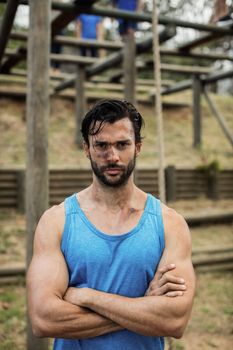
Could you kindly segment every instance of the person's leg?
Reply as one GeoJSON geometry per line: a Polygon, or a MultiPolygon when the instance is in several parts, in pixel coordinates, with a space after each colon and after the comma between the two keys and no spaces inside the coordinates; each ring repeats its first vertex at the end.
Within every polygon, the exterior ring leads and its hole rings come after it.
{"type": "Polygon", "coordinates": [[[98,57],[98,50],[96,48],[92,47],[90,49],[91,57],[98,57]]]}
{"type": "MultiPolygon", "coordinates": [[[[51,48],[51,52],[56,54],[60,54],[61,50],[61,46],[59,44],[53,43],[51,48]]],[[[59,69],[59,63],[54,61],[52,61],[51,64],[52,68],[56,70],[59,69]]]]}
{"type": "Polygon", "coordinates": [[[123,36],[127,33],[128,21],[127,21],[123,19],[119,19],[118,23],[119,23],[118,27],[119,33],[122,37],[123,36]]]}
{"type": "Polygon", "coordinates": [[[87,48],[85,47],[81,47],[80,50],[82,56],[87,56],[87,48]]]}

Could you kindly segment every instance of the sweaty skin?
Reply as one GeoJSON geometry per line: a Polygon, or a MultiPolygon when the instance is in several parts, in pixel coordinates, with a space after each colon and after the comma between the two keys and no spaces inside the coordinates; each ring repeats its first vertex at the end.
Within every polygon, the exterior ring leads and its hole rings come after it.
{"type": "MultiPolygon", "coordinates": [[[[43,215],[35,232],[34,251],[33,258],[27,276],[28,307],[34,334],[40,337],[72,338],[83,339],[94,337],[126,328],[137,333],[147,335],[180,337],[183,333],[191,311],[195,288],[195,278],[191,260],[191,242],[189,230],[183,218],[173,210],[163,204],[162,209],[165,237],[165,248],[154,278],[151,282],[144,297],[136,298],[129,298],[109,293],[105,293],[88,288],[68,288],[68,271],[60,246],[65,219],[64,203],[49,209],[43,215]]],[[[84,148],[86,155],[103,174],[105,180],[109,185],[104,184],[94,173],[92,185],[78,194],[77,200],[88,218],[96,228],[108,234],[115,234],[128,232],[136,226],[143,212],[147,195],[134,185],[133,172],[124,184],[118,187],[114,187],[115,183],[120,181],[128,166],[139,154],[141,147],[141,143],[135,144],[133,126],[128,118],[124,118],[112,124],[106,124],[102,130],[94,137],[90,137],[90,145],[85,144],[84,148]],[[102,146],[95,145],[96,140],[100,143],[109,145],[107,150],[101,150],[102,146]]]]}

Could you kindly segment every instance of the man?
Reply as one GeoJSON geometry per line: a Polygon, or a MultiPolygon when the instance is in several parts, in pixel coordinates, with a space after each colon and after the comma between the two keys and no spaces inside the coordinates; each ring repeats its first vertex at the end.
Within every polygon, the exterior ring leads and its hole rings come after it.
{"type": "Polygon", "coordinates": [[[128,101],[110,100],[99,101],[86,115],[82,124],[85,154],[90,160],[93,172],[93,182],[88,188],[68,198],[62,203],[47,210],[41,218],[35,233],[34,254],[27,277],[28,298],[29,312],[34,333],[37,337],[56,337],[54,349],[116,350],[121,348],[125,350],[144,349],[149,350],[165,348],[163,336],[181,337],[189,317],[194,296],[195,280],[191,259],[191,246],[189,230],[183,218],[173,210],[164,205],[157,199],[136,187],[133,180],[133,170],[142,145],[140,132],[143,120],[139,112],[128,101]]]}
{"type": "MultiPolygon", "coordinates": [[[[76,37],[91,40],[98,40],[102,39],[102,28],[101,17],[99,16],[91,15],[87,14],[83,14],[79,16],[78,15],[76,22],[76,37]]],[[[98,52],[96,48],[94,47],[90,47],[89,49],[85,47],[81,47],[81,54],[84,56],[98,57],[98,52]]]]}
{"type": "MultiPolygon", "coordinates": [[[[118,9],[123,10],[135,12],[137,12],[141,11],[143,6],[141,0],[126,0],[128,1],[122,0],[113,0],[113,6],[117,7],[118,9]]],[[[137,28],[137,22],[135,21],[123,19],[119,19],[118,21],[119,25],[119,32],[121,36],[124,36],[130,34],[134,34],[137,28]]]]}

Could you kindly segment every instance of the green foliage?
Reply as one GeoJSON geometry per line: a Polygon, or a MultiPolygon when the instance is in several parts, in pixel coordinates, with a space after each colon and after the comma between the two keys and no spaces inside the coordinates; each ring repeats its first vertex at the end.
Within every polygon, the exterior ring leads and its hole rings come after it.
{"type": "Polygon", "coordinates": [[[214,160],[210,162],[209,163],[198,166],[197,169],[205,173],[207,175],[205,176],[211,177],[213,176],[220,171],[220,164],[218,160],[214,160]]]}

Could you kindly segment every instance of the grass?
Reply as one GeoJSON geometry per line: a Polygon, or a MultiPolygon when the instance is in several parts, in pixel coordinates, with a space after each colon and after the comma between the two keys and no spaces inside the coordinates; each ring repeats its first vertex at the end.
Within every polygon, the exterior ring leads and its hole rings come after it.
{"type": "Polygon", "coordinates": [[[25,349],[25,342],[26,320],[26,316],[25,288],[23,284],[14,287],[10,286],[0,287],[0,307],[2,310],[0,316],[0,350],[21,350],[25,349]]]}
{"type": "Polygon", "coordinates": [[[18,262],[25,261],[25,247],[26,243],[25,239],[26,235],[26,228],[25,217],[13,210],[5,210],[1,212],[0,219],[0,263],[2,264],[10,262],[18,262]]]}

